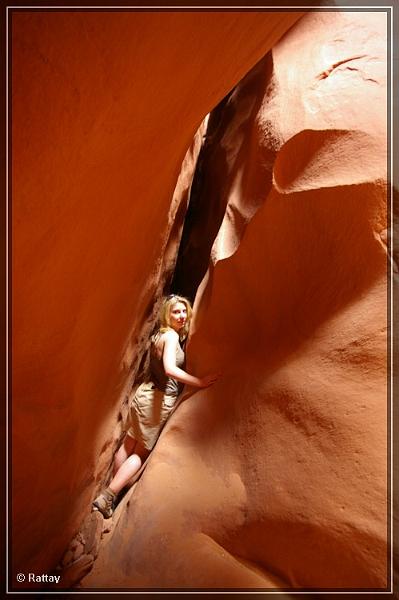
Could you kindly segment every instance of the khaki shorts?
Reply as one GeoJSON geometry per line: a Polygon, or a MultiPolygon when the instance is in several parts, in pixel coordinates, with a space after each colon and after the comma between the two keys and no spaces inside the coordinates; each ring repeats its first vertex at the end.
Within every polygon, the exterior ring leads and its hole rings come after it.
{"type": "Polygon", "coordinates": [[[152,382],[147,382],[139,386],[130,402],[128,415],[126,424],[127,430],[127,434],[143,444],[146,449],[151,450],[155,444],[160,434],[162,428],[176,404],[177,396],[168,395],[157,389],[152,382]]]}

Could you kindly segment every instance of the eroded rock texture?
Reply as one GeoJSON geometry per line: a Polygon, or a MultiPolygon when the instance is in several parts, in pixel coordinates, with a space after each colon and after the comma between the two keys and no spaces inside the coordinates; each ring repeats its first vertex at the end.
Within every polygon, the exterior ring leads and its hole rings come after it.
{"type": "Polygon", "coordinates": [[[207,390],[187,396],[165,428],[140,482],[116,512],[113,530],[106,540],[91,573],[83,581],[83,586],[162,587],[261,587],[384,588],[387,584],[387,496],[386,291],[387,255],[381,236],[386,227],[386,79],[386,22],[383,13],[310,13],[296,24],[275,47],[251,83],[257,101],[248,104],[238,88],[225,107],[236,112],[220,141],[224,159],[223,195],[227,210],[212,250],[211,264],[196,300],[197,317],[189,349],[189,368],[200,374],[220,368],[222,374],[218,384],[207,390]]]}
{"type": "MultiPolygon", "coordinates": [[[[13,357],[12,361],[13,477],[13,556],[11,584],[17,572],[49,572],[58,562],[83,520],[112,460],[117,414],[153,323],[154,306],[164,283],[165,273],[174,263],[189,182],[183,177],[173,198],[181,163],[202,119],[299,18],[301,13],[178,12],[49,12],[19,12],[12,15],[12,165],[13,357]]],[[[187,157],[186,174],[192,172],[197,150],[187,157]]],[[[130,585],[139,582],[132,570],[130,585]]],[[[114,581],[111,566],[109,584],[114,581]]]]}

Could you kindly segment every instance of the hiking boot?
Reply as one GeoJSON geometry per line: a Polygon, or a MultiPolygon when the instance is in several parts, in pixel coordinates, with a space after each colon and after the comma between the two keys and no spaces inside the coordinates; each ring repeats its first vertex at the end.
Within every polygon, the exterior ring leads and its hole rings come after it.
{"type": "Polygon", "coordinates": [[[117,495],[112,492],[108,487],[93,501],[93,510],[99,510],[106,519],[112,516],[117,495]]]}

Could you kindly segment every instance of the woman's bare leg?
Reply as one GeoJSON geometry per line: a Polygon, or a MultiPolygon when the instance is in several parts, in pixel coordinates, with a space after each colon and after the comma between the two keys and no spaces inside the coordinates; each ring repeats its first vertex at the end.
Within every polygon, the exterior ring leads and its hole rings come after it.
{"type": "Polygon", "coordinates": [[[108,487],[114,494],[118,494],[133,476],[138,472],[149,453],[141,443],[135,441],[134,453],[127,457],[116,472],[108,487]]]}
{"type": "Polygon", "coordinates": [[[114,457],[113,472],[113,477],[122,465],[127,459],[134,451],[135,446],[137,442],[134,438],[127,434],[126,434],[121,445],[116,453],[114,457]]]}
{"type": "Polygon", "coordinates": [[[115,455],[114,466],[114,476],[108,487],[100,493],[100,494],[93,502],[93,510],[97,510],[101,512],[105,518],[110,518],[113,513],[114,507],[118,494],[129,481],[140,469],[149,452],[143,445],[127,435],[126,435],[120,447],[115,455]]]}

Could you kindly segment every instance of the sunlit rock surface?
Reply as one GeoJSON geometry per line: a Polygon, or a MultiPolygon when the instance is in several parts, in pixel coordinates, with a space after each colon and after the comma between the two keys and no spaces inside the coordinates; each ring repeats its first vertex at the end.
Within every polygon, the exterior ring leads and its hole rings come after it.
{"type": "MultiPolygon", "coordinates": [[[[12,334],[13,544],[12,583],[17,572],[48,572],[57,564],[82,521],[112,459],[117,414],[146,337],[153,324],[153,306],[159,295],[164,272],[173,262],[185,210],[172,198],[183,158],[202,119],[299,18],[301,13],[211,12],[48,12],[15,12],[12,17],[12,261],[13,275],[12,334]]],[[[140,584],[140,577],[132,570],[129,585],[140,584]]],[[[186,167],[192,171],[196,153],[186,167]]],[[[126,539],[124,547],[130,556],[130,542],[126,539]]],[[[168,486],[156,496],[171,493],[168,486]]],[[[111,565],[109,583],[115,582],[111,565]]],[[[124,549],[120,554],[121,565],[125,562],[124,549]]]]}
{"type": "MultiPolygon", "coordinates": [[[[209,271],[196,299],[197,316],[189,349],[189,368],[199,374],[220,369],[222,375],[215,387],[188,396],[166,426],[141,480],[116,511],[112,531],[105,539],[92,572],[83,580],[83,586],[265,588],[269,587],[384,588],[387,584],[387,488],[386,289],[387,259],[383,233],[386,228],[386,53],[386,22],[384,13],[309,13],[272,50],[267,81],[259,72],[258,109],[243,129],[231,122],[220,144],[231,150],[223,176],[226,213],[213,247],[209,271]]],[[[239,124],[247,107],[232,96],[239,124]]]]}

